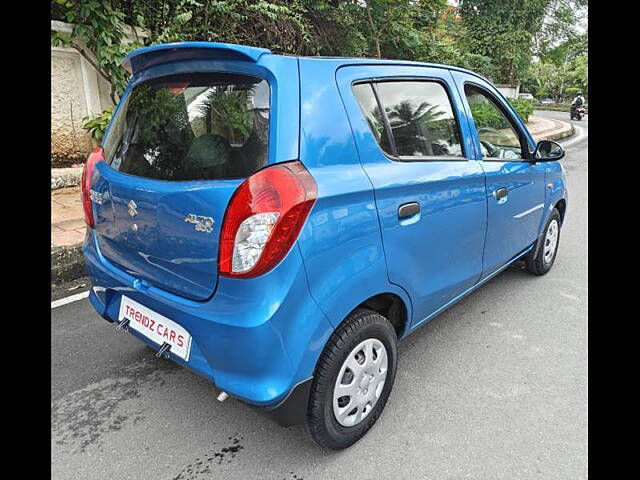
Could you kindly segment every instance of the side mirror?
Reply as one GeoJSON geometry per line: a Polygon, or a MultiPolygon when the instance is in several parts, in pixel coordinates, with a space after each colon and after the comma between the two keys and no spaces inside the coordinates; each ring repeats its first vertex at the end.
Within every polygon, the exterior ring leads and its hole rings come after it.
{"type": "Polygon", "coordinates": [[[565,152],[563,147],[558,143],[554,141],[546,140],[541,140],[537,145],[536,149],[533,155],[533,160],[542,162],[551,161],[557,161],[561,159],[565,156],[565,152]]]}

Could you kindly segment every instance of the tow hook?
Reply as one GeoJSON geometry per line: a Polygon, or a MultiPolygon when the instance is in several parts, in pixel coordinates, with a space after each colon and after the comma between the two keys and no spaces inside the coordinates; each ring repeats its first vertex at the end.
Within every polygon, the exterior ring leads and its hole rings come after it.
{"type": "Polygon", "coordinates": [[[127,325],[128,325],[130,320],[128,318],[124,318],[123,320],[118,323],[117,330],[121,330],[128,331],[127,325]]]}
{"type": "Polygon", "coordinates": [[[165,341],[159,350],[156,354],[156,357],[160,358],[164,355],[167,360],[169,357],[169,353],[171,346],[169,343],[166,342],[165,341]]]}
{"type": "Polygon", "coordinates": [[[224,391],[223,391],[218,395],[217,399],[220,403],[221,402],[225,401],[228,397],[229,395],[224,391]]]}

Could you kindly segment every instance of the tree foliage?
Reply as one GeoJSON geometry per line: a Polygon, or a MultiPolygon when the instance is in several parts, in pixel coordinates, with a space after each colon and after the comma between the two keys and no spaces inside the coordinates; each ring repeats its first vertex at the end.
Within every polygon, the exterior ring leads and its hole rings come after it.
{"type": "Polygon", "coordinates": [[[528,68],[532,55],[534,34],[541,28],[549,0],[462,0],[460,7],[460,14],[467,33],[464,45],[470,52],[494,59],[496,71],[496,82],[515,83],[528,68]]]}
{"type": "MultiPolygon", "coordinates": [[[[52,0],[52,17],[75,24],[71,36],[52,34],[52,44],[66,43],[91,50],[102,74],[112,82],[114,98],[122,92],[128,76],[119,65],[123,57],[139,43],[122,44],[126,24],[141,27],[148,33],[144,44],[191,40],[228,42],[266,47],[277,53],[304,55],[366,56],[424,61],[457,65],[477,71],[498,83],[527,81],[538,68],[531,61],[542,58],[560,68],[560,59],[586,80],[585,50],[579,53],[575,47],[583,44],[575,33],[575,23],[581,19],[578,13],[587,0],[461,0],[458,7],[450,6],[446,0],[134,0],[52,0]],[[573,52],[569,59],[563,49],[573,52]]],[[[545,85],[549,79],[539,79],[545,85]]]]}
{"type": "Polygon", "coordinates": [[[560,103],[574,96],[577,91],[582,91],[585,95],[588,94],[588,50],[587,46],[588,40],[586,32],[585,34],[575,34],[551,48],[533,64],[523,79],[521,90],[531,92],[538,98],[544,98],[549,97],[560,103]]]}
{"type": "Polygon", "coordinates": [[[125,88],[128,78],[127,72],[119,66],[122,58],[134,48],[141,46],[140,42],[124,43],[124,14],[119,3],[113,3],[109,0],[54,0],[53,7],[65,21],[74,25],[72,32],[69,36],[58,33],[52,34],[51,41],[53,46],[60,45],[69,45],[74,47],[111,83],[111,97],[115,104],[118,97],[125,88]]]}

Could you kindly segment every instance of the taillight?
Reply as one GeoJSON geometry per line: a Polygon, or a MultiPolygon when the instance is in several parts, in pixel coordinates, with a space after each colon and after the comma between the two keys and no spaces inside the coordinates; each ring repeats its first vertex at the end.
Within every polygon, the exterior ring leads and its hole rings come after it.
{"type": "Polygon", "coordinates": [[[271,269],[284,258],[294,243],[317,197],[317,188],[314,179],[299,161],[295,161],[272,166],[259,171],[244,181],[234,193],[227,208],[222,226],[218,268],[220,275],[232,277],[254,277],[271,269]]]}
{"type": "Polygon", "coordinates": [[[92,176],[95,164],[100,161],[104,161],[104,154],[103,149],[99,147],[93,150],[88,157],[84,166],[81,179],[81,194],[82,202],[86,223],[88,227],[93,228],[94,226],[94,221],[92,212],[91,189],[92,176]]]}

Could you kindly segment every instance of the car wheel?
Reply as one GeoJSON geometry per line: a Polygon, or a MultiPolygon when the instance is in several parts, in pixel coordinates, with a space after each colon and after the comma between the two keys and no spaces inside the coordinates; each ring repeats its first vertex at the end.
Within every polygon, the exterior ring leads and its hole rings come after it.
{"type": "Polygon", "coordinates": [[[397,337],[394,328],[386,318],[376,312],[365,309],[357,309],[348,316],[330,338],[321,355],[313,378],[308,411],[308,425],[310,433],[315,442],[324,447],[332,449],[342,449],[348,447],[360,439],[374,424],[384,409],[395,379],[397,360],[397,337]]]}
{"type": "Polygon", "coordinates": [[[544,275],[551,269],[555,260],[559,244],[561,223],[561,218],[557,209],[553,209],[545,227],[544,233],[538,241],[539,243],[530,255],[525,260],[526,269],[531,273],[537,275],[544,275]]]}

